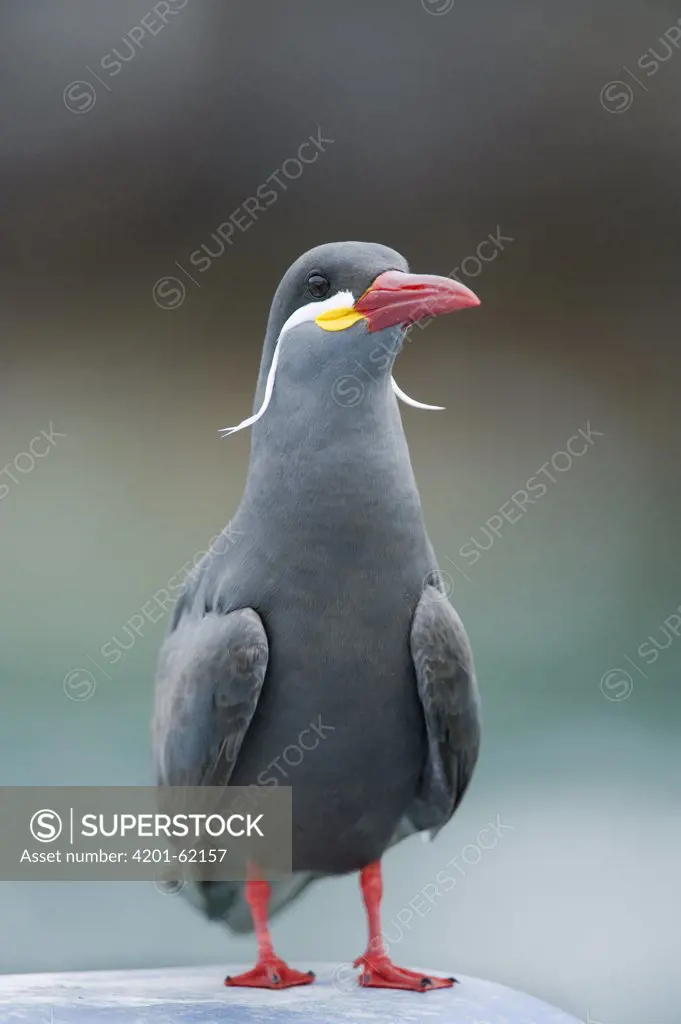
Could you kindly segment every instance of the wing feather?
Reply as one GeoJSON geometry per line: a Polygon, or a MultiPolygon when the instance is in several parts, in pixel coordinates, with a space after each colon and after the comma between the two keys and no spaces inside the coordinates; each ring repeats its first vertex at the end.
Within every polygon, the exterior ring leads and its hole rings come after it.
{"type": "Polygon", "coordinates": [[[161,651],[157,676],[155,712],[152,727],[153,744],[159,784],[174,786],[227,785],[247,731],[254,715],[265,677],[268,659],[267,637],[261,619],[252,609],[244,608],[222,615],[212,611],[199,620],[185,618],[165,641],[161,651]]]}
{"type": "Polygon", "coordinates": [[[424,713],[428,745],[427,760],[416,802],[408,816],[417,828],[438,830],[451,818],[462,799],[470,782],[478,756],[481,727],[480,704],[471,650],[466,633],[459,617],[444,594],[434,586],[427,585],[417,606],[411,630],[411,651],[416,674],[418,690],[424,713]]]}

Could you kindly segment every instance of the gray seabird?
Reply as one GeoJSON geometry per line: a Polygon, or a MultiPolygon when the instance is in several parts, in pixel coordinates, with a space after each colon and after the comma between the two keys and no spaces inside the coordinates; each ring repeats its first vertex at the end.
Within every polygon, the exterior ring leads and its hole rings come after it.
{"type": "Polygon", "coordinates": [[[319,738],[282,783],[293,787],[293,875],[290,881],[266,882],[254,865],[246,882],[204,882],[197,888],[204,912],[240,932],[255,927],[260,951],[256,968],[225,983],[278,989],[311,982],[315,975],[293,970],[274,953],[267,919],[317,877],[359,872],[369,927],[368,950],[355,961],[362,985],[423,991],[452,985],[454,978],[427,978],[392,964],[381,936],[381,857],[392,844],[417,831],[437,832],[451,819],[470,782],[480,744],[480,707],[470,648],[462,623],[448,601],[427,532],[396,398],[414,403],[396,386],[391,373],[407,327],[417,320],[480,304],[471,290],[451,278],[411,274],[402,255],[379,244],[346,242],[323,245],[306,252],[288,269],[275,293],[266,330],[253,416],[226,432],[253,426],[251,455],[243,499],[229,528],[235,542],[212,552],[180,597],[160,656],[153,733],[158,779],[162,785],[272,785],[272,765],[316,723],[319,738]]]}

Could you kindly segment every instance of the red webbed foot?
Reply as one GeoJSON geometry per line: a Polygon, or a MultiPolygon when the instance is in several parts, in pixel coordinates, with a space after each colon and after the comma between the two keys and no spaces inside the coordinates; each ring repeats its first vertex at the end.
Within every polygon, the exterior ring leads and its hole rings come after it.
{"type": "Polygon", "coordinates": [[[388,956],[375,954],[368,952],[358,957],[354,962],[354,966],[363,968],[359,978],[359,984],[364,987],[370,987],[396,989],[411,991],[425,992],[437,989],[452,987],[456,982],[456,978],[442,978],[408,970],[394,965],[388,956]]]}
{"type": "Polygon", "coordinates": [[[303,972],[293,969],[284,961],[274,956],[259,961],[253,969],[249,971],[236,976],[226,976],[224,984],[228,987],[252,987],[277,990],[297,986],[310,984],[316,979],[313,971],[303,972]]]}

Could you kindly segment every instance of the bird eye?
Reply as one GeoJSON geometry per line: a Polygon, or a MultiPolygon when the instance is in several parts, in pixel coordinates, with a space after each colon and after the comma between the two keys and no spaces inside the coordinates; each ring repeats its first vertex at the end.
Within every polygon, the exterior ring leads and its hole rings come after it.
{"type": "Polygon", "coordinates": [[[306,279],[306,284],[308,292],[316,299],[324,298],[328,293],[331,287],[328,279],[322,274],[318,272],[311,272],[306,279]]]}

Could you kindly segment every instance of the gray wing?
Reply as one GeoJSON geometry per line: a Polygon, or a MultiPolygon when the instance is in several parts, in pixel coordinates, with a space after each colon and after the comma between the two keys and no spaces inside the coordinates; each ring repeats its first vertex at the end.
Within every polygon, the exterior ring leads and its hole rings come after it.
{"type": "Polygon", "coordinates": [[[463,797],[471,779],[478,755],[481,727],[480,704],[469,642],[461,621],[444,594],[433,586],[427,584],[417,606],[412,625],[410,644],[420,698],[423,708],[427,733],[428,754],[417,798],[407,817],[418,830],[432,829],[436,832],[451,818],[463,797]]]}
{"type": "MultiPolygon", "coordinates": [[[[182,614],[186,607],[177,613],[174,628],[163,645],[159,661],[155,712],[152,731],[158,782],[167,785],[227,785],[245,736],[254,715],[265,677],[268,660],[267,636],[259,616],[251,609],[242,609],[225,614],[210,612],[200,619],[182,614]]],[[[245,933],[254,929],[242,882],[204,881],[184,888],[185,895],[210,919],[224,921],[234,932],[245,933]]],[[[295,899],[313,880],[310,875],[272,882],[271,916],[295,899]]]]}
{"type": "Polygon", "coordinates": [[[244,608],[222,615],[211,611],[200,619],[184,617],[166,640],[161,650],[157,675],[155,711],[151,727],[158,783],[175,786],[227,785],[248,728],[254,715],[266,673],[268,658],[268,642],[262,622],[253,610],[244,608]]]}

